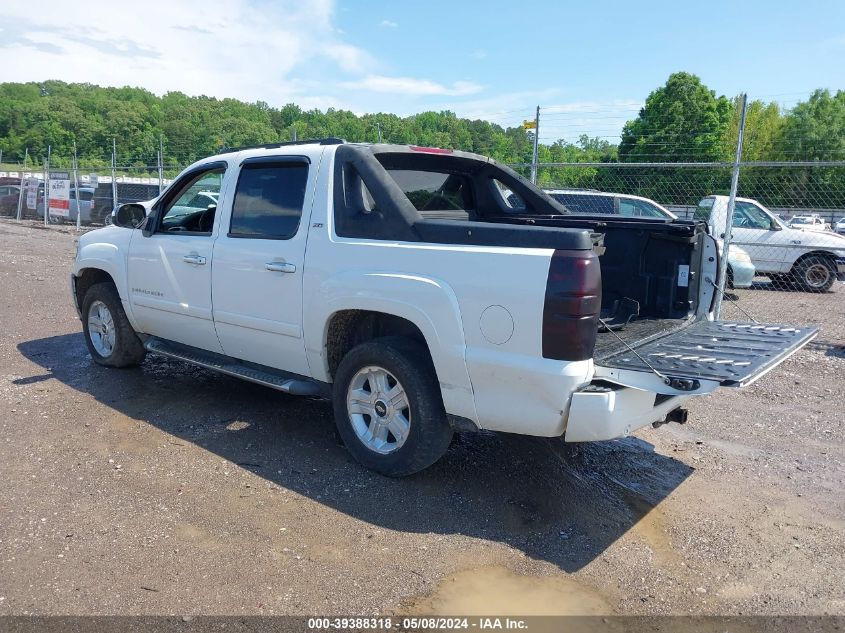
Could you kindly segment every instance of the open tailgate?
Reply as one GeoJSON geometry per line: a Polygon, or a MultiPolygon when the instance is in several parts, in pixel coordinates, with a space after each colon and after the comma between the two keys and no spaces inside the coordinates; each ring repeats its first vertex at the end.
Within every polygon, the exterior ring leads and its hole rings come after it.
{"type": "Polygon", "coordinates": [[[635,348],[637,355],[627,349],[596,362],[601,366],[636,371],[651,372],[652,368],[671,378],[718,381],[722,386],[742,387],[756,380],[805,345],[816,336],[819,328],[723,321],[701,321],[668,335],[635,348]],[[645,364],[639,357],[645,359],[651,367],[645,364]]]}

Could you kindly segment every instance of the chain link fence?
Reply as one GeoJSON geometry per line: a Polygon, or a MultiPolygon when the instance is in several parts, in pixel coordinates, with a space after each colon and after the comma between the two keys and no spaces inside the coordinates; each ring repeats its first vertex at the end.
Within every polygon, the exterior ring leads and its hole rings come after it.
{"type": "MultiPolygon", "coordinates": [[[[706,222],[723,249],[731,191],[732,169],[738,167],[738,183],[733,208],[721,318],[791,323],[825,322],[822,338],[839,345],[845,344],[845,188],[845,161],[822,161],[816,162],[746,163],[538,163],[536,184],[553,193],[571,212],[589,214],[615,214],[634,217],[673,216],[706,222]]],[[[4,164],[0,172],[0,215],[44,222],[45,178],[57,168],[70,180],[70,198],[66,213],[48,213],[46,223],[75,224],[81,228],[100,226],[109,222],[113,209],[120,204],[151,199],[182,169],[179,165],[159,165],[157,160],[104,168],[99,164],[77,164],[69,157],[54,157],[50,166],[4,164]]],[[[531,164],[513,165],[525,177],[531,177],[531,164]]]]}
{"type": "Polygon", "coordinates": [[[92,226],[101,226],[109,222],[114,208],[121,204],[148,200],[154,197],[172,181],[166,177],[159,178],[158,166],[142,167],[117,167],[113,170],[81,165],[70,169],[54,168],[46,169],[21,166],[10,170],[8,164],[5,170],[0,171],[0,216],[31,220],[44,221],[45,195],[45,182],[58,173],[69,180],[69,202],[66,212],[53,209],[47,214],[46,224],[77,224],[81,227],[92,226]]]}
{"type": "MultiPolygon", "coordinates": [[[[845,161],[812,163],[740,163],[738,185],[733,205],[726,285],[720,319],[791,323],[824,323],[821,339],[841,346],[845,341],[845,185],[845,161]]],[[[575,214],[612,214],[631,217],[658,217],[672,214],[680,218],[706,222],[723,250],[730,200],[732,164],[662,163],[569,163],[538,164],[537,184],[550,193],[575,214]]],[[[516,165],[516,170],[529,178],[530,166],[516,165]]]]}

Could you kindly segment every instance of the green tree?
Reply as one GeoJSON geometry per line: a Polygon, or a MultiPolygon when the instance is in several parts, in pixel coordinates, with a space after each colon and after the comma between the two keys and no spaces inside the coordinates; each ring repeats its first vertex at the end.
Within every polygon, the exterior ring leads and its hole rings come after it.
{"type": "Polygon", "coordinates": [[[732,110],[730,101],[724,96],[716,97],[714,92],[708,89],[697,76],[683,72],[671,74],[664,86],[652,92],[648,97],[637,118],[624,126],[619,151],[620,162],[695,162],[724,160],[723,139],[730,120],[732,110]]]}

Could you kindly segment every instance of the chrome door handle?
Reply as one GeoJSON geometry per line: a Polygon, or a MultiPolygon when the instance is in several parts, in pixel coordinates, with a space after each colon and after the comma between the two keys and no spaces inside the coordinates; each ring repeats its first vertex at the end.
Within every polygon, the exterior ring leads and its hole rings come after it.
{"type": "Polygon", "coordinates": [[[195,253],[190,253],[190,254],[183,256],[182,260],[187,263],[197,265],[206,265],[206,258],[195,253]]]}
{"type": "Polygon", "coordinates": [[[272,272],[293,273],[296,271],[296,267],[294,264],[283,262],[267,262],[265,265],[265,269],[272,272]]]}

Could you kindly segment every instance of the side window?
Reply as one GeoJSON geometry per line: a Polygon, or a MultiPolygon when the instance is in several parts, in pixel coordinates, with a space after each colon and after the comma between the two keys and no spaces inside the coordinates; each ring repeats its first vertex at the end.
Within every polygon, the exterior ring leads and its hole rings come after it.
{"type": "Polygon", "coordinates": [[[732,223],[733,227],[740,228],[760,229],[769,230],[771,227],[771,220],[764,212],[755,205],[747,202],[737,201],[735,205],[732,223]]]}
{"type": "Polygon", "coordinates": [[[220,191],[225,168],[221,166],[185,176],[182,182],[177,182],[175,192],[167,201],[162,209],[162,218],[158,231],[167,233],[186,232],[210,235],[216,211],[216,203],[213,197],[206,198],[200,203],[198,194],[204,191],[213,192],[218,196],[220,191]]]}
{"type": "Polygon", "coordinates": [[[242,168],[235,191],[229,237],[238,237],[274,239],[289,239],[296,234],[302,213],[308,174],[308,163],[284,162],[274,163],[262,162],[251,164],[247,163],[242,168]]]}
{"type": "Polygon", "coordinates": [[[584,194],[576,194],[563,193],[559,194],[549,194],[575,214],[614,214],[614,199],[610,196],[599,196],[584,194]]]}
{"type": "Polygon", "coordinates": [[[666,218],[668,216],[655,206],[643,201],[631,199],[619,198],[619,214],[623,216],[636,217],[653,217],[666,218]]]}

